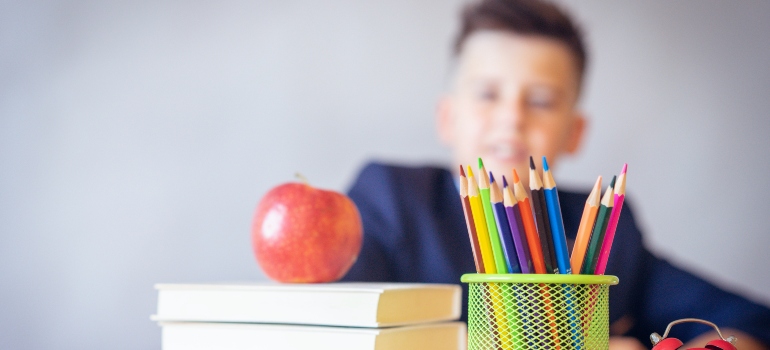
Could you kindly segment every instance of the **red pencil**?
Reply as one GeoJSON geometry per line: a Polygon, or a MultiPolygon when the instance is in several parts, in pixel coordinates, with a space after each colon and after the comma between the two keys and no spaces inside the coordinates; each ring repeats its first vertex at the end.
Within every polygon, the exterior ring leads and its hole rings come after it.
{"type": "Polygon", "coordinates": [[[518,203],[518,208],[520,212],[525,232],[527,242],[535,273],[542,274],[548,273],[543,255],[543,251],[534,218],[531,206],[530,201],[515,169],[513,170],[514,180],[514,194],[518,203]]]}

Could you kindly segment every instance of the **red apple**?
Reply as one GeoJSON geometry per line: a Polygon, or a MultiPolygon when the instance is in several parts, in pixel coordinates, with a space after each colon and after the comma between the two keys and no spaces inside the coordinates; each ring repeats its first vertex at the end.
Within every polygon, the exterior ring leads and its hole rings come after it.
{"type": "Polygon", "coordinates": [[[362,225],[360,215],[353,201],[348,197],[338,192],[318,189],[302,183],[286,183],[271,189],[261,200],[257,207],[252,228],[252,239],[253,247],[258,263],[268,277],[279,282],[302,283],[332,282],[341,279],[350,268],[357,258],[362,244],[362,225]]]}

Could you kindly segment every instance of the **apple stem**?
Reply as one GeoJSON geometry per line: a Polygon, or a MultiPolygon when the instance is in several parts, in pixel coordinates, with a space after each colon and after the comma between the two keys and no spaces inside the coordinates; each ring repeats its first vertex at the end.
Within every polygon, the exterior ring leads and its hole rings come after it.
{"type": "Polygon", "coordinates": [[[296,174],[295,172],[295,177],[300,180],[304,184],[309,186],[309,182],[307,178],[303,175],[301,173],[297,172],[296,174]]]}

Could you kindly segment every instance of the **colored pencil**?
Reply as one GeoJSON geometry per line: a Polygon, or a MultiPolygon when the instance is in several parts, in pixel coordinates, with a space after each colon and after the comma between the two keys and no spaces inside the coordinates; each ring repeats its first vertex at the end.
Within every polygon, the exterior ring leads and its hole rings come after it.
{"type": "MultiPolygon", "coordinates": [[[[503,202],[503,195],[491,171],[489,173],[489,199],[495,214],[495,221],[497,224],[497,230],[500,235],[500,242],[502,246],[508,273],[521,273],[522,271],[519,265],[519,259],[513,242],[513,238],[503,202]]],[[[519,310],[518,303],[503,302],[503,306],[505,310],[505,317],[508,322],[508,326],[511,331],[511,339],[514,349],[521,348],[521,337],[516,330],[522,330],[521,317],[519,310]]],[[[506,290],[508,286],[501,286],[501,291],[506,290]]],[[[505,340],[502,341],[505,345],[505,340]]]]}
{"type": "Polygon", "coordinates": [[[510,227],[510,229],[520,268],[523,273],[532,273],[529,254],[529,249],[526,242],[525,229],[517,203],[504,175],[503,178],[503,184],[504,188],[503,195],[503,203],[510,227]]]}
{"type": "Polygon", "coordinates": [[[473,220],[475,225],[481,253],[482,259],[484,266],[485,273],[492,274],[497,273],[496,266],[494,260],[492,248],[487,228],[480,196],[478,186],[476,182],[470,166],[467,166],[468,196],[473,220]]]}
{"type": "MultiPolygon", "coordinates": [[[[531,269],[529,261],[529,254],[526,248],[526,239],[524,236],[524,227],[521,221],[521,215],[517,206],[513,200],[513,195],[507,181],[503,175],[503,202],[501,206],[504,212],[499,215],[507,217],[508,221],[508,226],[512,240],[513,246],[516,251],[516,257],[519,259],[517,264],[522,273],[531,273],[531,269]]],[[[510,303],[513,314],[509,312],[507,315],[513,318],[512,329],[517,330],[513,335],[514,349],[519,349],[526,348],[525,340],[529,338],[528,333],[529,330],[524,327],[524,321],[532,318],[529,308],[519,306],[523,305],[522,295],[517,295],[512,285],[511,292],[516,294],[516,303],[510,303]]]]}
{"type": "Polygon", "coordinates": [[[514,237],[511,230],[515,227],[515,223],[510,223],[503,203],[503,194],[496,182],[492,173],[489,173],[490,181],[490,201],[494,211],[494,215],[499,234],[508,273],[529,273],[528,269],[522,269],[523,265],[520,265],[520,260],[517,249],[514,242],[514,237]]]}
{"type": "Polygon", "coordinates": [[[547,273],[554,273],[556,265],[553,241],[544,193],[541,179],[536,170],[532,156],[530,158],[530,172],[529,170],[530,179],[529,183],[532,197],[532,205],[534,209],[534,216],[536,220],[538,232],[542,246],[544,261],[546,267],[547,273]]]}
{"type": "Polygon", "coordinates": [[[551,230],[558,269],[557,273],[564,274],[571,274],[571,269],[566,241],[566,236],[564,228],[559,200],[557,187],[547,163],[545,156],[543,158],[543,183],[549,219],[551,226],[551,230]]]}
{"type": "MultiPolygon", "coordinates": [[[[609,185],[604,194],[591,237],[590,242],[581,273],[586,274],[594,274],[599,251],[603,240],[607,225],[613,206],[613,189],[616,182],[616,178],[614,175],[609,185]]],[[[594,326],[593,312],[589,312],[589,317],[583,319],[583,329],[591,330],[594,326]]],[[[588,297],[587,301],[588,305],[587,310],[593,310],[598,300],[598,294],[593,294],[588,297]]]]}
{"type": "Polygon", "coordinates": [[[481,159],[479,157],[478,162],[480,174],[479,175],[479,192],[481,197],[481,201],[488,231],[497,273],[507,273],[507,268],[497,227],[494,216],[494,212],[492,208],[490,200],[489,181],[488,175],[481,159]]]}
{"type": "MultiPolygon", "coordinates": [[[[539,274],[544,274],[548,273],[543,255],[543,250],[536,225],[530,201],[515,169],[513,171],[514,181],[513,190],[517,204],[524,226],[528,244],[530,251],[530,255],[534,271],[539,274]]],[[[556,318],[550,296],[549,286],[545,285],[541,285],[543,292],[541,296],[545,305],[544,314],[535,317],[544,317],[549,321],[547,325],[552,335],[554,343],[557,344],[557,350],[560,342],[558,334],[558,326],[554,321],[556,318]]]]}
{"type": "MultiPolygon", "coordinates": [[[[507,269],[503,255],[497,229],[496,228],[494,218],[491,208],[489,192],[489,183],[486,172],[479,157],[479,166],[481,174],[479,176],[479,198],[477,207],[480,214],[479,220],[486,222],[488,240],[490,244],[491,252],[491,258],[490,260],[494,273],[502,274],[507,273],[507,269]]],[[[495,320],[498,330],[498,334],[506,334],[510,332],[510,325],[506,322],[506,311],[505,304],[502,300],[502,294],[501,287],[494,284],[490,284],[489,289],[492,299],[492,307],[495,320]]]]}
{"type": "Polygon", "coordinates": [[[585,259],[581,273],[586,274],[594,274],[598,259],[598,255],[603,241],[609,219],[613,206],[613,189],[617,178],[614,175],[602,198],[601,204],[598,212],[596,221],[591,236],[589,245],[586,254],[585,259]]]}
{"type": "Polygon", "coordinates": [[[595,273],[599,275],[604,275],[608,261],[618,222],[623,206],[625,194],[626,175],[627,169],[627,164],[624,164],[622,171],[618,178],[614,193],[614,204],[607,227],[606,233],[600,250],[595,273]]]}
{"type": "MultiPolygon", "coordinates": [[[[524,215],[521,213],[524,206],[529,206],[528,200],[520,202],[517,199],[515,192],[517,187],[521,191],[523,187],[518,176],[514,168],[513,173],[514,181],[511,202],[513,206],[513,213],[518,226],[518,237],[514,235],[514,241],[517,245],[517,251],[525,255],[519,259],[526,262],[528,266],[529,273],[532,272],[534,265],[532,261],[531,251],[528,240],[527,231],[527,227],[524,222],[524,215]]],[[[531,218],[531,208],[526,208],[529,209],[528,213],[530,217],[530,221],[527,225],[534,226],[534,222],[531,218]]],[[[530,227],[531,230],[534,227],[530,227]]]]}
{"type": "Polygon", "coordinates": [[[578,274],[580,273],[591,234],[597,215],[600,204],[601,190],[601,185],[602,177],[599,176],[591,192],[586,201],[583,213],[576,236],[575,242],[572,253],[570,257],[571,266],[573,273],[578,274]]]}
{"type": "Polygon", "coordinates": [[[485,273],[483,262],[480,249],[477,232],[473,218],[468,195],[468,185],[464,170],[462,165],[460,165],[460,193],[464,216],[469,236],[472,252],[477,273],[485,273]]]}
{"type": "MultiPolygon", "coordinates": [[[[543,190],[550,226],[556,264],[554,268],[554,273],[561,274],[571,274],[571,269],[569,262],[569,258],[567,250],[566,239],[558,196],[558,192],[557,187],[547,163],[545,155],[543,158],[543,190]]],[[[569,285],[562,285],[565,301],[568,321],[570,325],[565,328],[560,326],[561,330],[565,330],[570,329],[571,337],[576,340],[576,327],[573,326],[576,320],[573,304],[572,291],[569,285]]],[[[557,311],[557,319],[565,320],[562,313],[557,311]]],[[[562,340],[566,339],[564,334],[560,332],[560,336],[562,340]]]]}
{"type": "MultiPolygon", "coordinates": [[[[529,254],[533,267],[535,273],[542,274],[548,273],[543,256],[543,252],[540,239],[538,233],[529,199],[525,190],[515,170],[514,171],[514,181],[511,199],[515,204],[520,214],[522,223],[524,228],[524,232],[529,250],[529,254]]],[[[509,187],[507,192],[512,192],[509,187]]]]}

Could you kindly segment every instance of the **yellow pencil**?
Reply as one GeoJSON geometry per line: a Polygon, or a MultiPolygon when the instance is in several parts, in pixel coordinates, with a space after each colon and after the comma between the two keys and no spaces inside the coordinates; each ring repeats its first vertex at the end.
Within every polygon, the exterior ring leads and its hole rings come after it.
{"type": "Polygon", "coordinates": [[[470,166],[468,166],[467,169],[468,196],[470,204],[472,217],[475,225],[484,266],[485,273],[492,274],[497,273],[490,240],[483,208],[477,182],[476,181],[470,166]]]}
{"type": "MultiPolygon", "coordinates": [[[[472,214],[476,227],[484,265],[485,273],[490,274],[494,274],[498,273],[493,252],[481,197],[479,192],[479,188],[470,166],[467,166],[468,193],[472,214]]],[[[504,307],[505,303],[500,300],[502,295],[499,284],[494,283],[488,284],[489,292],[492,297],[489,304],[494,317],[498,335],[496,342],[502,341],[502,345],[507,343],[501,340],[499,336],[510,333],[509,327],[506,321],[504,307]]],[[[509,350],[506,345],[502,350],[509,350]]]]}

